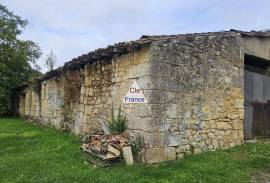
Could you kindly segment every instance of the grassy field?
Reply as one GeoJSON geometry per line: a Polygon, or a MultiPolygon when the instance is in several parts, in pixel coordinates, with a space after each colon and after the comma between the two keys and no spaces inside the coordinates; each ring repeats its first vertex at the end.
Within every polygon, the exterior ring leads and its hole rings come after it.
{"type": "Polygon", "coordinates": [[[265,140],[255,144],[248,144],[228,150],[204,153],[196,156],[192,155],[180,160],[155,165],[147,166],[140,164],[128,167],[122,164],[116,166],[111,168],[104,168],[94,167],[86,163],[86,155],[79,150],[80,142],[78,138],[72,135],[49,128],[42,128],[19,119],[8,118],[0,120],[0,182],[62,182],[96,182],[100,183],[105,182],[208,182],[223,182],[248,182],[258,180],[266,180],[269,175],[270,169],[270,140],[265,140]]]}

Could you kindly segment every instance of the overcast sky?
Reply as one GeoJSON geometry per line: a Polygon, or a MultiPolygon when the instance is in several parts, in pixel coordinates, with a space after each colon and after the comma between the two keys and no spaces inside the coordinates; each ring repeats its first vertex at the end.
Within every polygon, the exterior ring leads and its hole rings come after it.
{"type": "Polygon", "coordinates": [[[270,0],[184,0],[84,0],[0,0],[0,2],[6,6],[16,14],[21,16],[29,21],[29,24],[23,33],[22,38],[36,41],[40,46],[44,56],[38,60],[44,71],[44,57],[52,49],[57,57],[57,67],[62,65],[73,58],[98,48],[122,41],[126,41],[138,39],[142,35],[176,34],[181,33],[216,31],[233,29],[248,30],[260,30],[270,28],[270,0]]]}

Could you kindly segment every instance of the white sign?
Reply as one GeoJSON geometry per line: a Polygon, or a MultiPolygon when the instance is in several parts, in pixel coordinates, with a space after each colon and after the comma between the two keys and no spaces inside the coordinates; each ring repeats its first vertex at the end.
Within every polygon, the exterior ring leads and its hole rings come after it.
{"type": "Polygon", "coordinates": [[[124,97],[123,99],[123,103],[147,103],[147,101],[144,95],[143,96],[143,92],[138,85],[136,81],[134,81],[134,82],[130,87],[127,93],[124,97]]]}

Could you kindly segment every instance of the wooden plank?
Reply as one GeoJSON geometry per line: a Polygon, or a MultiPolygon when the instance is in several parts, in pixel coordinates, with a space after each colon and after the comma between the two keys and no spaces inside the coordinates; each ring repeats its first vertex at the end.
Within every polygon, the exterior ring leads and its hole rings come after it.
{"type": "Polygon", "coordinates": [[[244,136],[245,140],[254,138],[255,136],[255,134],[253,128],[253,106],[249,103],[250,104],[245,104],[244,112],[245,116],[244,121],[244,136]]]}
{"type": "Polygon", "coordinates": [[[112,165],[113,164],[111,164],[107,162],[100,162],[93,160],[86,160],[89,162],[93,164],[97,165],[101,167],[108,167],[112,165]]]}
{"type": "Polygon", "coordinates": [[[115,148],[110,145],[108,145],[108,147],[107,151],[117,156],[120,156],[121,152],[115,148]]]}
{"type": "Polygon", "coordinates": [[[254,131],[252,127],[253,127],[253,108],[252,104],[253,98],[253,72],[246,70],[244,70],[244,109],[244,137],[247,141],[247,139],[251,139],[255,137],[254,131]]]}
{"type": "Polygon", "coordinates": [[[129,146],[124,147],[122,149],[123,157],[127,165],[132,165],[134,163],[133,159],[132,150],[131,152],[131,147],[129,146]]]}
{"type": "Polygon", "coordinates": [[[268,76],[264,76],[263,84],[264,86],[263,93],[264,99],[264,103],[268,103],[266,102],[270,101],[270,77],[268,76]]]}
{"type": "Polygon", "coordinates": [[[262,103],[253,103],[253,125],[254,123],[253,127],[255,130],[255,134],[259,136],[263,135],[264,133],[264,104],[262,103]]]}
{"type": "Polygon", "coordinates": [[[244,95],[245,101],[247,101],[251,102],[253,98],[253,73],[249,71],[245,70],[244,73],[244,95]]]}
{"type": "Polygon", "coordinates": [[[109,153],[107,153],[103,159],[104,160],[105,160],[109,161],[114,160],[118,158],[119,158],[119,157],[113,154],[109,153]]]}
{"type": "Polygon", "coordinates": [[[262,103],[264,102],[263,95],[263,84],[264,76],[262,74],[254,73],[253,74],[253,101],[258,103],[262,103]]]}
{"type": "Polygon", "coordinates": [[[270,137],[270,102],[269,102],[265,104],[264,105],[264,123],[263,123],[261,131],[263,131],[263,132],[262,136],[266,137],[270,137]]]}

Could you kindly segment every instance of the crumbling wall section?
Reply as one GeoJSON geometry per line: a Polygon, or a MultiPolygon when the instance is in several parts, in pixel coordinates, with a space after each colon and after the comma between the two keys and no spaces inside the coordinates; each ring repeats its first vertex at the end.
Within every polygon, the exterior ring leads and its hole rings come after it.
{"type": "Polygon", "coordinates": [[[25,95],[23,91],[19,93],[18,92],[19,98],[19,115],[20,117],[24,117],[25,115],[25,95]]]}
{"type": "Polygon", "coordinates": [[[41,101],[41,110],[40,121],[45,125],[49,125],[53,126],[57,128],[61,128],[62,126],[61,121],[63,121],[62,109],[64,102],[64,87],[63,89],[64,80],[62,76],[58,77],[55,77],[48,80],[43,81],[41,84],[41,91],[40,95],[41,101]]]}
{"type": "Polygon", "coordinates": [[[20,101],[19,108],[20,112],[20,116],[30,117],[31,118],[35,118],[35,119],[39,117],[40,113],[40,101],[39,92],[35,90],[36,89],[32,86],[28,86],[27,88],[23,89],[23,92],[19,94],[20,101]]]}

